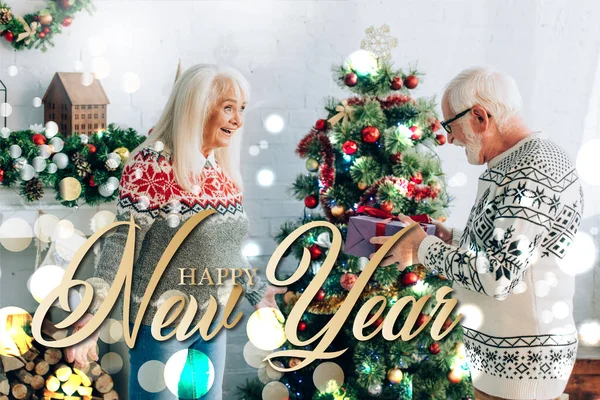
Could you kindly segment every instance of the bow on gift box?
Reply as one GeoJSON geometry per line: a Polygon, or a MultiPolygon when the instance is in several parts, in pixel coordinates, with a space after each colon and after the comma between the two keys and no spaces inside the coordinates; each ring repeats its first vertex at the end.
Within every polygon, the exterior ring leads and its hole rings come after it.
{"type": "Polygon", "coordinates": [[[342,125],[345,126],[350,118],[351,121],[353,114],[353,110],[351,106],[349,106],[347,100],[343,100],[341,105],[336,106],[335,110],[339,112],[327,121],[333,126],[338,123],[342,118],[343,120],[342,125]]]}
{"type": "MultiPolygon", "coordinates": [[[[393,220],[400,221],[399,217],[390,213],[377,208],[366,206],[360,206],[356,211],[357,214],[365,214],[374,217],[383,219],[376,224],[376,236],[385,236],[386,225],[393,220]]],[[[426,214],[421,214],[419,215],[409,216],[412,220],[421,224],[431,224],[432,222],[431,218],[426,214]]],[[[376,245],[377,251],[382,245],[376,245]]]]}

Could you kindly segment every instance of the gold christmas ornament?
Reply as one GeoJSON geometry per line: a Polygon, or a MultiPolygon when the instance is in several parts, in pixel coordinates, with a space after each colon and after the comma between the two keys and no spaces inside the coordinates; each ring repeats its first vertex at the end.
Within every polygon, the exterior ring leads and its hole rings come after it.
{"type": "Polygon", "coordinates": [[[313,158],[308,158],[305,165],[308,171],[312,172],[316,172],[317,171],[319,167],[319,161],[313,158]]]}
{"type": "Polygon", "coordinates": [[[368,185],[367,184],[363,182],[359,182],[358,184],[358,188],[363,191],[367,189],[368,185]]]}
{"type": "Polygon", "coordinates": [[[397,384],[401,382],[403,377],[403,374],[401,370],[397,368],[393,368],[388,371],[387,376],[388,380],[393,384],[397,384]]]}
{"type": "Polygon", "coordinates": [[[128,149],[125,147],[121,147],[114,150],[114,153],[117,153],[121,159],[123,164],[125,164],[128,159],[130,154],[128,149]]]}
{"type": "Polygon", "coordinates": [[[46,14],[44,15],[40,15],[39,18],[40,23],[47,26],[51,24],[53,20],[53,18],[51,14],[46,14]]]}
{"type": "Polygon", "coordinates": [[[331,212],[334,217],[338,218],[342,216],[346,212],[345,207],[344,207],[340,205],[336,205],[331,208],[331,212]]]}
{"type": "Polygon", "coordinates": [[[292,291],[287,291],[284,296],[284,303],[287,305],[291,304],[291,303],[295,297],[295,293],[292,291]]]}
{"type": "Polygon", "coordinates": [[[59,193],[63,200],[72,201],[78,199],[81,193],[82,188],[80,183],[76,178],[68,177],[61,180],[59,184],[59,193]]]}
{"type": "Polygon", "coordinates": [[[398,46],[398,39],[390,35],[390,30],[389,25],[385,24],[378,28],[370,27],[365,30],[366,36],[361,42],[361,49],[370,51],[382,59],[387,60],[391,59],[391,51],[398,46]]]}

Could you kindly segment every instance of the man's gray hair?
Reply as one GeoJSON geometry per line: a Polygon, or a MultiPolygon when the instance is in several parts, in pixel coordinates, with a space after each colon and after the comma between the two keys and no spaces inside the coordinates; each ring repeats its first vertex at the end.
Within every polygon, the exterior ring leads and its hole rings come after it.
{"type": "Polygon", "coordinates": [[[499,130],[502,131],[508,119],[522,111],[522,98],[514,79],[507,74],[484,66],[479,66],[465,69],[449,82],[442,97],[447,98],[448,104],[454,113],[459,113],[475,105],[480,105],[495,119],[499,130]]]}

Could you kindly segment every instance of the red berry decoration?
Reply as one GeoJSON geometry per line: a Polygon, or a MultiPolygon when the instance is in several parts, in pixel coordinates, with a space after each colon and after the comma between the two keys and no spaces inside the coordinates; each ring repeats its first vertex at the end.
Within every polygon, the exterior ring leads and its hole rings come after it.
{"type": "Polygon", "coordinates": [[[33,19],[35,20],[33,21],[37,21],[35,22],[39,21],[39,15],[34,15],[33,19]]]}
{"type": "Polygon", "coordinates": [[[358,76],[354,73],[347,73],[344,78],[344,82],[347,86],[351,87],[355,86],[358,82],[358,76]]]}
{"type": "Polygon", "coordinates": [[[422,136],[422,129],[415,125],[414,125],[409,128],[413,133],[411,136],[411,139],[414,140],[419,140],[422,136]]]}
{"type": "Polygon", "coordinates": [[[406,286],[410,286],[416,284],[419,279],[418,275],[414,272],[410,271],[403,275],[401,279],[402,285],[406,286]]]}
{"type": "Polygon", "coordinates": [[[344,273],[340,278],[340,285],[346,290],[350,291],[358,278],[356,274],[350,273],[344,273]]]}
{"type": "Polygon", "coordinates": [[[417,171],[410,180],[417,185],[422,183],[423,182],[423,178],[422,174],[418,171],[417,171]]]}
{"type": "Polygon", "coordinates": [[[440,353],[441,349],[438,343],[436,341],[429,346],[429,350],[431,354],[436,355],[440,353]]]}
{"type": "Polygon", "coordinates": [[[306,196],[304,200],[304,203],[307,208],[313,209],[317,207],[318,203],[318,201],[317,196],[313,195],[308,195],[310,196],[306,196]]]}
{"type": "Polygon", "coordinates": [[[5,31],[3,35],[6,41],[11,42],[14,40],[14,34],[10,31],[5,31]]]}
{"type": "Polygon", "coordinates": [[[0,182],[2,182],[4,178],[4,170],[0,168],[0,182]]]}
{"type": "Polygon", "coordinates": [[[298,325],[298,331],[302,332],[306,330],[307,326],[306,322],[302,321],[300,321],[298,325]]]}
{"type": "Polygon", "coordinates": [[[316,294],[314,298],[314,300],[318,301],[320,302],[324,300],[326,296],[326,294],[325,290],[321,289],[319,289],[319,290],[316,294]]]}
{"type": "Polygon", "coordinates": [[[66,10],[70,8],[69,0],[59,0],[58,3],[61,8],[65,10],[66,10]]]}
{"type": "Polygon", "coordinates": [[[364,128],[363,128],[361,132],[363,140],[366,143],[375,143],[380,137],[380,132],[378,128],[373,126],[368,126],[364,128]]]}
{"type": "Polygon", "coordinates": [[[94,180],[94,175],[92,175],[94,174],[90,175],[89,181],[89,185],[92,187],[96,187],[96,184],[94,180]]]}
{"type": "Polygon", "coordinates": [[[42,31],[43,33],[48,34],[50,33],[50,28],[48,27],[44,27],[42,31]]]}
{"type": "Polygon", "coordinates": [[[32,141],[37,145],[42,145],[46,144],[46,138],[44,135],[37,133],[32,136],[32,141]]]}
{"type": "Polygon", "coordinates": [[[402,163],[403,159],[403,154],[401,153],[397,153],[390,156],[390,161],[394,164],[398,164],[402,163]]]}
{"type": "Polygon", "coordinates": [[[96,153],[97,150],[95,145],[91,144],[88,144],[87,146],[89,149],[90,153],[96,153]]]}
{"type": "Polygon", "coordinates": [[[348,140],[342,145],[342,149],[344,153],[348,155],[352,155],[356,153],[358,149],[358,147],[357,143],[351,140],[348,140]]]}
{"type": "Polygon", "coordinates": [[[393,210],[394,206],[394,204],[390,201],[385,201],[380,204],[380,209],[385,212],[389,213],[393,210]]]}
{"type": "Polygon", "coordinates": [[[315,244],[311,246],[310,245],[309,250],[311,257],[312,260],[318,259],[322,255],[322,251],[320,247],[317,245],[315,244]]]}
{"type": "Polygon", "coordinates": [[[65,17],[61,23],[61,25],[65,27],[69,27],[72,23],[72,17],[65,17]]]}
{"type": "Polygon", "coordinates": [[[322,119],[320,119],[316,121],[315,128],[318,130],[324,130],[326,127],[326,120],[322,119]]]}
{"type": "Polygon", "coordinates": [[[43,32],[39,32],[38,35],[39,38],[42,39],[47,35],[42,31],[43,32]]]}
{"type": "Polygon", "coordinates": [[[439,145],[444,145],[446,142],[446,136],[442,134],[437,134],[436,137],[436,141],[437,141],[439,145]]]}
{"type": "Polygon", "coordinates": [[[400,90],[403,86],[403,81],[401,77],[393,77],[390,85],[393,90],[400,90]]]}
{"type": "Polygon", "coordinates": [[[417,86],[419,82],[418,77],[417,77],[414,75],[408,75],[404,80],[404,85],[409,89],[415,89],[417,86]]]}
{"type": "Polygon", "coordinates": [[[417,319],[416,323],[417,325],[418,328],[427,322],[428,315],[421,313],[417,319]]]}

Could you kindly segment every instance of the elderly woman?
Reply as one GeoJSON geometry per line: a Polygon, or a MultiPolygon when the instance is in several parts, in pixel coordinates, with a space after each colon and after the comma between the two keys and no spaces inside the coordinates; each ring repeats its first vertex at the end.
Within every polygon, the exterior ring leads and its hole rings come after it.
{"type": "MultiPolygon", "coordinates": [[[[239,72],[231,68],[202,64],[190,68],[178,79],[162,115],[151,136],[134,151],[123,171],[117,208],[117,220],[128,221],[131,214],[141,229],[136,236],[136,247],[132,287],[132,309],[130,323],[135,321],[141,299],[157,264],[171,240],[186,220],[200,211],[210,209],[217,211],[195,227],[178,249],[160,280],[145,314],[134,346],[130,351],[129,399],[172,399],[173,395],[166,389],[156,393],[147,391],[149,385],[144,385],[144,369],[139,369],[148,361],[156,360],[165,363],[176,351],[188,349],[188,364],[181,373],[178,398],[221,399],[226,347],[225,330],[209,341],[204,341],[198,333],[183,342],[172,339],[160,342],[152,338],[150,326],[159,305],[174,294],[196,297],[202,314],[212,295],[224,307],[233,285],[180,285],[180,268],[208,269],[212,276],[217,276],[217,268],[241,268],[249,266],[241,251],[242,243],[248,231],[248,220],[242,205],[242,189],[239,162],[240,135],[249,94],[249,84],[239,72]],[[191,349],[200,351],[210,359],[215,369],[214,384],[205,396],[201,383],[193,382],[195,376],[206,376],[207,371],[193,371],[194,353],[191,349]]],[[[119,266],[127,237],[127,226],[119,226],[112,235],[106,238],[97,261],[95,276],[90,281],[95,287],[96,297],[89,313],[79,321],[76,330],[89,321],[103,300],[119,266]]],[[[273,295],[286,291],[269,286],[254,277],[252,285],[244,281],[245,296],[254,307],[277,307],[273,295]]],[[[97,333],[89,339],[67,350],[67,359],[81,364],[87,364],[89,355],[94,360],[97,333]]]]}

